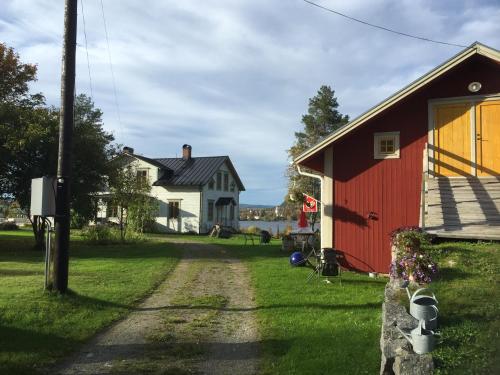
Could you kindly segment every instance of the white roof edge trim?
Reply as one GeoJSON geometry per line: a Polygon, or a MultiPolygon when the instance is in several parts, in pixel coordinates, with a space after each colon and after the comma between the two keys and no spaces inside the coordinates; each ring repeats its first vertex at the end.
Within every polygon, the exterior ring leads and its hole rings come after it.
{"type": "Polygon", "coordinates": [[[385,110],[406,97],[431,81],[435,79],[468,58],[475,54],[479,54],[494,60],[500,61],[500,51],[499,51],[475,41],[471,46],[466,48],[454,56],[403,88],[359,116],[333,133],[322,141],[307,150],[294,159],[294,164],[299,164],[307,158],[329,145],[329,144],[342,137],[376,115],[385,110]]]}

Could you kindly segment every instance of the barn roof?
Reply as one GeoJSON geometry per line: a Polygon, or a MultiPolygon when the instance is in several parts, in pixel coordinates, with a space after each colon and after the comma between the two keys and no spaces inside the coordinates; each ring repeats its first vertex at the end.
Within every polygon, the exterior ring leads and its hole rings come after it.
{"type": "Polygon", "coordinates": [[[475,42],[442,64],[416,80],[375,106],[332,133],[327,137],[295,158],[294,163],[300,164],[330,145],[335,141],[341,138],[363,124],[367,121],[405,98],[417,90],[440,76],[465,60],[477,54],[485,56],[496,61],[500,61],[500,51],[477,42],[475,42]]]}

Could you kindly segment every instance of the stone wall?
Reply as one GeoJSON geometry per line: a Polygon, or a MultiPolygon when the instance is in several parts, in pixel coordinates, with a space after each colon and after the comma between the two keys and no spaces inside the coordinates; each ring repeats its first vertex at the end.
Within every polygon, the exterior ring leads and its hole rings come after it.
{"type": "Polygon", "coordinates": [[[406,374],[419,375],[427,375],[433,373],[434,366],[431,354],[419,355],[414,353],[410,344],[399,331],[396,326],[400,327],[405,332],[417,327],[418,321],[408,314],[405,307],[399,302],[405,290],[399,288],[399,283],[391,279],[391,281],[386,284],[384,302],[382,308],[382,327],[380,343],[382,353],[380,375],[402,375],[406,374]]]}

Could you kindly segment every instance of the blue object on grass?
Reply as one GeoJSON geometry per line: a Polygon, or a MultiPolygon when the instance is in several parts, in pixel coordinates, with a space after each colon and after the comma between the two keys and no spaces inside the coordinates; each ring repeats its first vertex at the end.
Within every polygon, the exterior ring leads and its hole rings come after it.
{"type": "Polygon", "coordinates": [[[295,252],[291,254],[290,259],[290,264],[293,266],[303,266],[305,263],[305,259],[302,253],[300,252],[295,252]]]}

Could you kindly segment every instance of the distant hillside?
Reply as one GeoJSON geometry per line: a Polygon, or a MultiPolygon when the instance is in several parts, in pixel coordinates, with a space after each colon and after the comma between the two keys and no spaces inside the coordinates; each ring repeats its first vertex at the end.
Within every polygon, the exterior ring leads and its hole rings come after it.
{"type": "Polygon", "coordinates": [[[240,209],[260,209],[273,208],[276,206],[274,205],[267,205],[249,204],[240,204],[240,209]]]}

